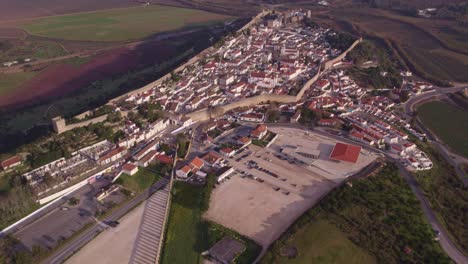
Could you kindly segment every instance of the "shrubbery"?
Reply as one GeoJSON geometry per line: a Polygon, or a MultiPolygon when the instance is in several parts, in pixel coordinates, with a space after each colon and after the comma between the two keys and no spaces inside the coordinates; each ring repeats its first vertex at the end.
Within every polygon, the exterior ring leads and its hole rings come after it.
{"type": "Polygon", "coordinates": [[[303,214],[285,233],[279,240],[274,243],[264,259],[263,263],[277,263],[281,259],[279,249],[287,243],[289,239],[293,239],[295,232],[309,224],[309,222],[319,219],[324,219],[338,227],[353,242],[376,256],[379,263],[450,263],[450,259],[443,253],[438,243],[434,241],[434,234],[423,213],[418,201],[403,178],[399,176],[398,170],[394,164],[388,164],[378,174],[367,178],[352,181],[352,187],[343,185],[332,192],[315,207],[303,214]]]}

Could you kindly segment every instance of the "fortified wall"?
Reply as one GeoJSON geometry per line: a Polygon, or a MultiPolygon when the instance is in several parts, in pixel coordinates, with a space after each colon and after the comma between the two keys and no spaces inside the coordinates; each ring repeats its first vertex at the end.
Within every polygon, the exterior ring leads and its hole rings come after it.
{"type": "MultiPolygon", "coordinates": [[[[165,81],[171,79],[171,73],[168,73],[157,80],[138,89],[127,93],[110,100],[108,104],[114,103],[127,97],[137,95],[145,92],[159,85],[165,81]]],[[[187,67],[195,63],[201,59],[214,48],[211,46],[202,51],[190,59],[185,63],[176,68],[173,72],[177,73],[183,71],[187,67]]],[[[237,34],[257,23],[264,16],[270,12],[265,10],[264,10],[256,16],[251,19],[248,23],[241,28],[242,29],[237,30],[237,34]]]]}
{"type": "Polygon", "coordinates": [[[75,128],[88,126],[90,124],[94,124],[102,122],[106,120],[107,118],[107,114],[91,119],[77,123],[67,125],[65,119],[60,116],[56,117],[52,119],[52,123],[54,131],[58,134],[71,130],[75,128]]]}
{"type": "Polygon", "coordinates": [[[312,86],[325,71],[332,69],[334,64],[340,61],[358,44],[362,41],[362,37],[353,43],[350,47],[336,58],[330,60],[323,64],[323,70],[321,69],[309,80],[303,86],[296,96],[284,95],[268,94],[264,94],[257,96],[247,98],[231,103],[221,106],[213,108],[208,109],[204,109],[190,113],[184,116],[188,118],[191,118],[193,122],[202,121],[206,121],[210,119],[218,117],[229,111],[237,108],[254,106],[259,104],[268,102],[289,103],[293,103],[297,102],[301,100],[305,92],[312,87],[312,86]]]}
{"type": "MultiPolygon", "coordinates": [[[[323,73],[332,68],[334,64],[342,60],[357,45],[362,41],[362,37],[353,43],[349,48],[337,57],[324,63],[317,73],[309,80],[303,86],[296,96],[269,94],[264,94],[239,100],[238,101],[221,106],[209,109],[204,109],[190,113],[185,115],[185,117],[190,118],[195,122],[200,121],[204,121],[221,116],[225,113],[236,108],[245,107],[249,107],[267,102],[290,103],[294,103],[300,101],[305,93],[318,79],[323,73]]],[[[97,123],[105,121],[107,119],[107,115],[103,115],[92,119],[70,125],[66,125],[65,120],[60,116],[52,119],[52,124],[55,132],[59,134],[78,127],[83,127],[93,123],[97,123]]],[[[112,104],[129,96],[141,94],[159,85],[163,82],[171,78],[171,73],[168,73],[157,80],[145,86],[117,97],[109,101],[108,104],[112,104]]],[[[197,62],[213,49],[213,47],[209,47],[204,50],[174,70],[176,73],[197,62]]],[[[270,11],[263,10],[248,23],[236,32],[241,32],[256,23],[270,11]]],[[[77,115],[82,116],[83,114],[77,115]]]]}
{"type": "MultiPolygon", "coordinates": [[[[69,125],[66,125],[65,119],[59,116],[52,119],[52,123],[54,131],[59,134],[78,127],[83,127],[88,125],[92,123],[97,123],[105,121],[107,117],[107,115],[69,125]]],[[[140,88],[124,94],[115,98],[111,99],[107,104],[112,104],[121,100],[127,97],[140,94],[145,92],[159,85],[165,81],[171,79],[171,73],[168,73],[157,80],[144,86],[140,88]]],[[[205,56],[209,52],[214,48],[212,47],[208,47],[190,59],[186,62],[175,69],[174,72],[179,72],[183,70],[187,67],[195,63],[205,56]]],[[[239,33],[248,28],[259,21],[262,17],[269,13],[266,9],[261,12],[254,17],[245,25],[237,31],[239,33]]],[[[87,111],[83,113],[76,116],[75,117],[81,120],[85,115],[92,111],[87,111]]]]}

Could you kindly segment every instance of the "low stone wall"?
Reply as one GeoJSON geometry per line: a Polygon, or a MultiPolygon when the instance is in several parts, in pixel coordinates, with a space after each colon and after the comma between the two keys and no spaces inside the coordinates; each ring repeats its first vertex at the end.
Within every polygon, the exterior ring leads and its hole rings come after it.
{"type": "MultiPolygon", "coordinates": [[[[190,113],[184,116],[191,118],[194,121],[205,121],[219,116],[230,110],[241,107],[250,107],[265,102],[293,103],[301,100],[305,92],[316,82],[323,72],[332,68],[335,63],[340,61],[357,45],[362,41],[362,37],[353,43],[349,48],[337,57],[324,63],[323,68],[325,69],[319,69],[316,75],[306,82],[296,96],[270,94],[257,96],[243,99],[214,109],[205,109],[190,113]]],[[[157,80],[143,87],[117,97],[109,101],[108,104],[111,104],[129,96],[140,94],[149,90],[167,80],[172,76],[170,72],[157,80]]],[[[108,115],[106,115],[78,123],[65,126],[61,125],[56,132],[61,133],[79,127],[87,126],[92,123],[97,123],[105,121],[108,115]]],[[[188,66],[193,64],[200,60],[206,54],[214,48],[212,46],[207,48],[174,70],[174,72],[180,72],[188,66]]],[[[250,27],[270,12],[264,10],[256,16],[248,23],[236,32],[240,32],[250,27]]]]}

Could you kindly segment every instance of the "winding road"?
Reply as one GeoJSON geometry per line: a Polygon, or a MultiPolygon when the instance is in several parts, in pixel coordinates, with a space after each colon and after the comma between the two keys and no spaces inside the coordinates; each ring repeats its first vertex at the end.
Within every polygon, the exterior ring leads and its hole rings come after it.
{"type": "Polygon", "coordinates": [[[465,172],[461,169],[460,164],[463,163],[467,163],[468,159],[457,154],[452,152],[449,147],[437,138],[430,130],[425,127],[417,116],[415,116],[415,112],[418,104],[422,103],[434,97],[437,98],[451,93],[455,93],[463,90],[468,89],[468,85],[461,85],[456,87],[444,88],[436,87],[434,91],[429,92],[425,93],[412,97],[403,105],[405,113],[408,119],[415,118],[415,125],[422,131],[426,134],[428,142],[435,146],[439,152],[446,160],[450,164],[454,167],[456,172],[460,179],[463,183],[465,187],[468,186],[468,177],[466,177],[465,172]]]}

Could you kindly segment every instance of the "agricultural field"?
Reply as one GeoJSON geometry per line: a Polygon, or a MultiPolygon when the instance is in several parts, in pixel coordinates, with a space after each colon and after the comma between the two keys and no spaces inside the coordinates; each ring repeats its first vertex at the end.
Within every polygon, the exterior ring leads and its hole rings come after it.
{"type": "Polygon", "coordinates": [[[366,178],[351,180],[352,186],[344,184],[333,191],[316,206],[305,213],[269,248],[261,263],[308,263],[303,261],[303,256],[316,257],[318,263],[341,263],[339,259],[345,259],[345,263],[356,261],[360,263],[450,263],[450,259],[446,256],[437,242],[433,240],[434,233],[424,216],[418,201],[403,178],[399,176],[397,167],[392,164],[386,164],[381,170],[366,178]],[[325,248],[328,245],[343,249],[330,252],[325,248]],[[325,237],[314,242],[311,237],[325,237]],[[308,236],[303,232],[309,232],[308,236]]]}
{"type": "Polygon", "coordinates": [[[415,71],[421,76],[429,79],[440,80],[457,81],[464,82],[468,81],[468,75],[464,74],[468,71],[468,39],[464,36],[467,34],[466,29],[460,26],[457,22],[448,20],[427,20],[399,15],[393,12],[374,9],[361,8],[361,9],[350,8],[348,9],[332,9],[329,11],[323,11],[317,12],[315,18],[318,22],[332,25],[341,29],[349,28],[352,31],[356,31],[365,36],[370,37],[375,37],[391,41],[400,54],[408,64],[413,66],[411,70],[415,71]]]}
{"type": "Polygon", "coordinates": [[[463,156],[468,157],[468,113],[455,106],[445,102],[435,101],[424,104],[418,108],[418,115],[423,123],[439,138],[451,148],[463,156]]]}
{"type": "Polygon", "coordinates": [[[185,28],[222,22],[234,18],[229,16],[216,14],[198,10],[165,6],[153,5],[149,6],[144,6],[95,12],[74,14],[36,19],[18,26],[33,35],[42,36],[59,39],[87,41],[120,41],[140,39],[159,32],[175,30],[185,28]]]}
{"type": "Polygon", "coordinates": [[[114,8],[133,6],[138,5],[138,2],[125,0],[102,0],[98,1],[92,0],[81,0],[67,1],[58,5],[56,0],[25,1],[5,0],[0,0],[0,25],[2,21],[7,21],[47,16],[61,14],[83,12],[114,8]]]}
{"type": "Polygon", "coordinates": [[[14,73],[0,74],[0,95],[3,95],[14,90],[16,88],[24,83],[28,80],[32,78],[36,75],[37,75],[37,72],[20,72],[18,73],[14,73]]]}

